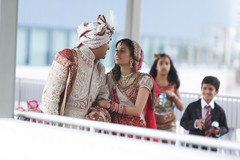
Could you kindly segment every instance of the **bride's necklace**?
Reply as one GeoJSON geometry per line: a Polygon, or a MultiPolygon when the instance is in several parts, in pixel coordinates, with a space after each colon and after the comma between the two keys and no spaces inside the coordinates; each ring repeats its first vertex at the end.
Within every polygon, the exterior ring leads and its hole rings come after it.
{"type": "Polygon", "coordinates": [[[122,81],[126,81],[128,79],[132,77],[133,73],[132,71],[130,74],[126,75],[121,75],[121,78],[124,80],[122,81]]]}
{"type": "Polygon", "coordinates": [[[126,86],[130,78],[133,76],[134,72],[129,73],[131,74],[125,75],[121,75],[122,81],[122,85],[125,86],[126,86]]]}

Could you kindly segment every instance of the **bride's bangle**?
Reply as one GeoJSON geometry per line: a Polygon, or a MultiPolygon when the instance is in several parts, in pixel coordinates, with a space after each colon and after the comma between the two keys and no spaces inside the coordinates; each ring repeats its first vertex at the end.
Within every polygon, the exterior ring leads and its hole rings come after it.
{"type": "Polygon", "coordinates": [[[110,107],[109,110],[113,112],[116,112],[120,114],[124,114],[124,113],[126,106],[119,104],[118,104],[114,102],[112,102],[110,107]]]}

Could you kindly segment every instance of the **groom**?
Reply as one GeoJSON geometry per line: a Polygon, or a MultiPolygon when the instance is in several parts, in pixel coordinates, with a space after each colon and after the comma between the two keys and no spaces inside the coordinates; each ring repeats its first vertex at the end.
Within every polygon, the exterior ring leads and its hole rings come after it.
{"type": "Polygon", "coordinates": [[[107,99],[108,96],[105,84],[106,84],[105,69],[99,60],[105,58],[107,50],[109,50],[109,42],[111,39],[114,29],[111,25],[109,25],[103,15],[99,15],[97,22],[83,22],[78,28],[78,32],[79,42],[78,46],[72,49],[65,49],[57,54],[52,64],[45,87],[43,92],[42,99],[42,104],[41,108],[44,113],[50,114],[61,115],[78,118],[84,118],[94,101],[102,99],[107,99]]]}

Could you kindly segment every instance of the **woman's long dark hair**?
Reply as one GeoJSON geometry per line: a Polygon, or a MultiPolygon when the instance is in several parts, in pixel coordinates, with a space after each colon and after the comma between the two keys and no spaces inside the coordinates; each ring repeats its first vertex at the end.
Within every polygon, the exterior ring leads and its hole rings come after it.
{"type": "MultiPolygon", "coordinates": [[[[125,38],[126,39],[122,39],[117,42],[115,47],[117,48],[117,47],[119,43],[123,43],[128,46],[128,47],[130,51],[130,56],[135,60],[137,60],[134,55],[134,47],[132,41],[132,40],[125,38]]],[[[116,64],[115,65],[112,70],[113,75],[115,80],[118,81],[121,77],[121,73],[120,66],[116,64]]],[[[133,67],[135,67],[134,64],[133,62],[133,67]]]]}
{"type": "MultiPolygon", "coordinates": [[[[180,86],[180,81],[178,76],[177,71],[175,68],[171,59],[167,54],[163,53],[160,54],[156,56],[159,56],[160,58],[165,57],[167,57],[169,59],[170,63],[170,71],[169,71],[167,79],[168,81],[176,84],[176,86],[177,90],[180,86]]],[[[158,57],[154,62],[149,73],[151,75],[153,75],[151,76],[155,79],[157,75],[157,71],[156,69],[157,63],[159,59],[158,57]]]]}

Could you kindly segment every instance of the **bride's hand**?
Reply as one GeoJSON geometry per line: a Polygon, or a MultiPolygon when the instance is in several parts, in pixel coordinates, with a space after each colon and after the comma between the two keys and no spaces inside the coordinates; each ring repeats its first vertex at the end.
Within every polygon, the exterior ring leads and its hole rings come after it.
{"type": "Polygon", "coordinates": [[[99,100],[97,103],[99,107],[106,109],[109,109],[111,105],[110,102],[109,102],[105,100],[99,100]]]}

